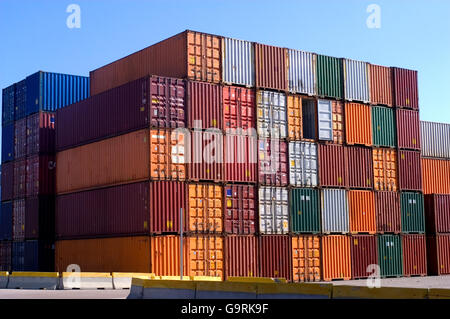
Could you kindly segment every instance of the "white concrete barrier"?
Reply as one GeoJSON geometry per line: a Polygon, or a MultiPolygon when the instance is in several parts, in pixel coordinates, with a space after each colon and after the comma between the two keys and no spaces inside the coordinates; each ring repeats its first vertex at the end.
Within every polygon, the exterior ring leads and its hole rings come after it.
{"type": "Polygon", "coordinates": [[[6,289],[7,287],[8,282],[9,278],[9,276],[8,272],[0,272],[0,289],[6,289]]]}
{"type": "Polygon", "coordinates": [[[143,297],[143,292],[145,279],[139,278],[132,278],[132,282],[130,290],[130,294],[128,295],[127,299],[142,299],[143,297]]]}
{"type": "Polygon", "coordinates": [[[7,288],[10,289],[38,289],[57,290],[59,283],[59,274],[56,272],[13,272],[9,277],[7,288]]]}
{"type": "Polygon", "coordinates": [[[150,279],[154,279],[155,275],[151,273],[127,273],[113,272],[112,274],[113,286],[114,289],[131,289],[132,283],[132,278],[150,279]]]}
{"type": "Polygon", "coordinates": [[[82,272],[63,272],[61,277],[60,284],[60,289],[113,289],[113,282],[112,277],[110,273],[104,273],[82,272]]]}

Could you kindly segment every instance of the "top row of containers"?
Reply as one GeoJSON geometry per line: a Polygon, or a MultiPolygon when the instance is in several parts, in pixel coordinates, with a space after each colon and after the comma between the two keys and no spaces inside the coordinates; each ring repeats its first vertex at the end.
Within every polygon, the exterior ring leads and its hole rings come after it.
{"type": "Polygon", "coordinates": [[[191,31],[185,31],[170,38],[95,70],[90,73],[91,85],[91,93],[94,95],[143,77],[152,74],[207,82],[232,84],[311,95],[382,105],[418,109],[418,96],[417,71],[373,65],[365,62],[330,57],[307,52],[271,46],[191,31]]]}

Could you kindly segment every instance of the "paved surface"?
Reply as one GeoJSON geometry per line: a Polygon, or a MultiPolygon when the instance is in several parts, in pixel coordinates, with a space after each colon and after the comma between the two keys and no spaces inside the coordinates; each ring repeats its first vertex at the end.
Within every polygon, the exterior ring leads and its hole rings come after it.
{"type": "MultiPolygon", "coordinates": [[[[396,287],[419,288],[443,288],[450,289],[450,276],[430,276],[428,277],[390,278],[381,279],[381,287],[396,287]]],[[[330,282],[334,285],[343,285],[362,286],[366,286],[367,279],[362,279],[360,280],[340,281],[336,281],[330,282]]]]}
{"type": "Polygon", "coordinates": [[[32,290],[10,289],[0,289],[0,299],[124,299],[129,295],[129,290],[32,290]]]}

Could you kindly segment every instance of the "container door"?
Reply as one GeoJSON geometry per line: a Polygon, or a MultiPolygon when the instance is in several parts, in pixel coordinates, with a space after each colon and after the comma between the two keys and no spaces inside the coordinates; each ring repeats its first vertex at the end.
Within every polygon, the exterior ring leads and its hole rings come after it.
{"type": "Polygon", "coordinates": [[[325,100],[318,100],[318,121],[319,135],[319,139],[333,141],[333,137],[332,106],[332,102],[325,100]]]}
{"type": "Polygon", "coordinates": [[[272,204],[274,215],[275,233],[279,234],[283,234],[288,233],[289,229],[289,223],[288,198],[288,193],[287,189],[283,188],[273,188],[273,195],[275,200],[272,204]]]}

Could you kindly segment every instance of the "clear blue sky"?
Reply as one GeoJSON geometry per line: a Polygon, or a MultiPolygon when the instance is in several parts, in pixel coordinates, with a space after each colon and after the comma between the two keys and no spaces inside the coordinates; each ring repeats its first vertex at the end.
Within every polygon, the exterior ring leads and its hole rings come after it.
{"type": "Polygon", "coordinates": [[[419,70],[420,119],[450,123],[450,101],[448,94],[450,87],[450,1],[446,0],[293,0],[188,0],[0,0],[0,87],[3,88],[38,70],[86,75],[89,71],[143,48],[186,29],[195,30],[340,57],[346,57],[388,66],[396,66],[419,70]],[[81,6],[81,29],[70,29],[66,26],[67,6],[73,3],[81,6]],[[366,25],[368,14],[365,9],[372,3],[381,6],[381,29],[369,29],[366,25]]]}

